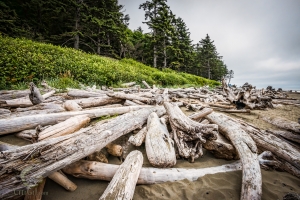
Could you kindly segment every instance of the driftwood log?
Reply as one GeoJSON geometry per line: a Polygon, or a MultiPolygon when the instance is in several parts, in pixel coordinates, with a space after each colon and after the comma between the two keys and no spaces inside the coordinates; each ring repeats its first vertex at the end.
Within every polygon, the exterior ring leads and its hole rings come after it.
{"type": "MultiPolygon", "coordinates": [[[[197,169],[173,168],[149,168],[143,167],[140,172],[137,184],[153,184],[178,181],[186,179],[190,181],[195,181],[199,178],[209,174],[213,174],[229,172],[242,170],[242,164],[239,160],[232,163],[214,167],[202,168],[197,169]]],[[[64,172],[78,178],[84,178],[94,180],[103,180],[110,181],[113,177],[120,165],[109,164],[98,162],[88,161],[84,160],[80,160],[69,165],[63,169],[64,172]]],[[[260,164],[269,165],[276,165],[278,162],[271,160],[265,160],[269,158],[271,153],[267,151],[268,157],[266,158],[264,157],[265,153],[263,153],[259,156],[259,160],[260,164]]]]}
{"type": "Polygon", "coordinates": [[[86,115],[80,115],[69,118],[65,121],[62,122],[45,129],[39,133],[38,134],[38,139],[39,141],[52,138],[69,134],[74,132],[80,129],[86,125],[90,122],[90,118],[86,115]]]}
{"type": "Polygon", "coordinates": [[[77,90],[71,89],[73,90],[69,90],[67,94],[68,94],[68,96],[80,98],[98,97],[101,97],[106,96],[107,91],[99,92],[91,92],[83,90],[77,90]]]}
{"type": "Polygon", "coordinates": [[[84,114],[88,115],[91,119],[96,118],[103,116],[107,116],[111,115],[122,114],[132,111],[141,109],[142,108],[148,108],[152,106],[150,106],[144,105],[146,106],[129,106],[125,107],[107,108],[87,110],[77,111],[64,112],[58,113],[44,114],[20,117],[18,117],[10,119],[0,119],[0,135],[17,132],[20,131],[34,128],[39,125],[43,126],[56,124],[60,121],[63,121],[71,117],[84,114]]]}
{"type": "Polygon", "coordinates": [[[262,180],[260,168],[257,155],[257,148],[255,143],[252,139],[248,134],[248,133],[241,129],[239,124],[230,118],[225,115],[218,113],[213,112],[205,117],[211,122],[218,125],[220,133],[224,134],[226,138],[230,140],[236,149],[241,160],[243,168],[242,172],[243,172],[242,184],[241,199],[261,199],[262,189],[262,180]]]}
{"type": "Polygon", "coordinates": [[[77,99],[72,100],[77,103],[77,104],[83,108],[85,108],[101,106],[109,104],[113,104],[122,103],[123,100],[118,98],[109,97],[105,95],[105,96],[91,98],[77,99]]]}
{"type": "Polygon", "coordinates": [[[265,116],[261,116],[261,118],[265,121],[274,125],[280,128],[282,128],[288,130],[293,131],[297,133],[300,133],[300,124],[296,122],[279,117],[273,117],[265,116]]]}
{"type": "Polygon", "coordinates": [[[128,133],[142,126],[146,121],[151,112],[156,111],[160,117],[162,115],[166,112],[163,107],[155,107],[153,108],[147,108],[125,114],[115,118],[104,124],[97,126],[97,124],[91,129],[85,132],[76,133],[51,139],[44,141],[10,150],[5,151],[0,153],[0,198],[7,198],[13,195],[14,191],[22,190],[26,188],[29,189],[37,185],[41,180],[41,179],[62,168],[101,149],[111,142],[115,140],[119,137],[128,133]],[[22,179],[19,178],[21,174],[22,179]]]}
{"type": "Polygon", "coordinates": [[[136,146],[141,146],[141,145],[145,140],[145,139],[147,132],[147,127],[143,127],[145,128],[142,128],[139,132],[134,135],[130,136],[129,140],[128,141],[132,144],[136,146]]]}
{"type": "Polygon", "coordinates": [[[46,181],[46,178],[44,178],[41,183],[39,183],[36,187],[32,188],[27,191],[26,192],[26,196],[25,194],[24,200],[40,200],[42,199],[43,191],[46,181]]]}
{"type": "Polygon", "coordinates": [[[160,119],[155,112],[149,115],[147,123],[147,132],[146,136],[145,145],[147,156],[149,161],[153,166],[162,168],[175,166],[176,162],[176,158],[173,140],[170,137],[165,122],[162,117],[161,119],[160,119]]]}
{"type": "Polygon", "coordinates": [[[33,105],[39,104],[43,102],[44,101],[44,97],[41,95],[39,90],[32,81],[30,84],[30,91],[29,98],[33,105]]]}
{"type": "Polygon", "coordinates": [[[173,131],[173,137],[175,142],[178,149],[178,152],[180,156],[185,158],[189,158],[192,163],[194,160],[203,155],[202,146],[207,140],[216,140],[217,136],[218,126],[213,124],[204,125],[194,121],[186,116],[180,109],[179,107],[172,104],[168,102],[164,102],[164,105],[168,114],[171,127],[173,131]]]}
{"type": "Polygon", "coordinates": [[[143,161],[143,156],[141,152],[136,150],[131,152],[117,170],[114,175],[108,186],[100,198],[100,200],[108,199],[123,200],[131,200],[133,196],[138,177],[139,177],[140,171],[142,167],[143,161]]]}
{"type": "Polygon", "coordinates": [[[67,100],[69,101],[66,101],[63,105],[64,108],[69,111],[79,111],[83,109],[76,103],[76,102],[72,100],[67,100]]]}

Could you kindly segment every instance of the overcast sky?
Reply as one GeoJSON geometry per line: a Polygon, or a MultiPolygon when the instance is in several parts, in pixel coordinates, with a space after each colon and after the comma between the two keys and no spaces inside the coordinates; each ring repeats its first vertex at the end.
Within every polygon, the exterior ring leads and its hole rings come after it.
{"type": "MultiPolygon", "coordinates": [[[[300,0],[212,0],[168,0],[168,4],[173,12],[184,20],[191,33],[191,39],[196,43],[209,34],[228,68],[234,71],[234,79],[230,82],[239,86],[247,82],[259,88],[264,88],[270,85],[276,88],[291,89],[300,89],[300,0]]],[[[149,31],[147,25],[143,24],[144,18],[144,11],[138,9],[139,5],[147,0],[119,0],[119,3],[125,6],[124,10],[130,17],[129,28],[133,30],[140,26],[147,32],[149,31]]]]}

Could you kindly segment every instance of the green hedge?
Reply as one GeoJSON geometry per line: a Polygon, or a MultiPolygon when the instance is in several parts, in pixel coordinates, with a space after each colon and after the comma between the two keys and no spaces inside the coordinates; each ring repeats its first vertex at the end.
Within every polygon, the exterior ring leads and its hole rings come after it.
{"type": "Polygon", "coordinates": [[[130,59],[114,60],[114,59],[86,53],[74,49],[61,47],[50,44],[40,43],[25,39],[16,39],[0,36],[0,82],[7,86],[13,85],[20,82],[39,81],[43,79],[67,77],[85,84],[110,85],[117,85],[121,83],[135,81],[139,83],[144,80],[151,84],[157,84],[163,86],[169,86],[190,84],[195,85],[206,85],[215,86],[220,83],[200,77],[184,73],[179,73],[169,69],[161,71],[130,59]]]}

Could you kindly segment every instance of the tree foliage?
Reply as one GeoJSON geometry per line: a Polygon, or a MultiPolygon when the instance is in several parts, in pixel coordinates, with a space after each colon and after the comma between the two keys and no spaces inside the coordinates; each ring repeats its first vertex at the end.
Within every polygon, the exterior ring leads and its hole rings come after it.
{"type": "Polygon", "coordinates": [[[213,41],[208,35],[195,45],[191,39],[189,30],[183,19],[173,13],[166,0],[148,0],[140,5],[139,8],[145,11],[145,19],[143,23],[147,24],[150,32],[145,32],[139,27],[135,30],[128,29],[129,16],[124,13],[124,5],[119,5],[118,0],[66,0],[62,1],[56,0],[24,0],[20,1],[0,0],[0,34],[12,37],[23,37],[42,42],[50,43],[73,48],[94,54],[111,57],[118,59],[125,58],[132,58],[138,61],[156,68],[161,69],[170,68],[174,70],[187,72],[215,80],[219,80],[228,74],[228,69],[221,57],[218,53],[213,41]]]}

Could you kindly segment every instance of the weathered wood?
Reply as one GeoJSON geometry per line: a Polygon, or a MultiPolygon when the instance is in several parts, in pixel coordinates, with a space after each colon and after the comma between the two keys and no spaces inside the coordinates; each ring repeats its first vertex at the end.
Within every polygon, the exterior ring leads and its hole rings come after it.
{"type": "Polygon", "coordinates": [[[243,168],[242,188],[241,195],[241,199],[261,199],[262,187],[262,180],[261,173],[257,156],[257,148],[255,143],[252,139],[248,134],[248,133],[241,129],[239,124],[234,121],[230,118],[225,115],[218,113],[213,112],[205,117],[207,119],[212,123],[214,123],[218,125],[220,133],[224,134],[232,143],[236,149],[241,160],[243,168]]]}
{"type": "Polygon", "coordinates": [[[124,83],[120,85],[123,87],[130,87],[136,84],[136,82],[128,82],[130,83],[124,83]]]}
{"type": "Polygon", "coordinates": [[[125,200],[131,200],[133,196],[136,184],[142,167],[143,161],[143,156],[141,152],[136,150],[136,151],[131,152],[117,170],[114,175],[108,186],[100,198],[100,200],[106,199],[125,200]]]}
{"type": "Polygon", "coordinates": [[[132,94],[128,94],[117,92],[113,93],[106,94],[108,95],[106,96],[113,97],[123,99],[129,100],[133,101],[134,100],[142,101],[141,102],[149,104],[152,103],[151,100],[151,99],[145,97],[141,97],[137,95],[132,94]]]}
{"type": "Polygon", "coordinates": [[[33,105],[35,105],[43,102],[44,100],[43,96],[41,95],[39,90],[32,81],[30,84],[30,91],[29,98],[33,105]]]}
{"type": "Polygon", "coordinates": [[[111,144],[107,144],[106,146],[107,150],[108,153],[114,156],[118,157],[122,156],[123,151],[122,146],[121,146],[117,144],[109,143],[111,144]]]}
{"type": "Polygon", "coordinates": [[[145,140],[145,139],[147,132],[147,127],[143,127],[145,128],[142,128],[139,132],[134,135],[130,136],[129,140],[128,141],[132,144],[136,146],[141,146],[141,145],[145,140]]]}
{"type": "Polygon", "coordinates": [[[11,90],[3,91],[4,90],[0,91],[0,100],[9,100],[13,99],[20,98],[27,96],[30,94],[30,90],[11,90]]]}
{"type": "Polygon", "coordinates": [[[6,109],[4,109],[0,108],[0,118],[5,118],[9,116],[10,116],[11,112],[10,110],[6,109]]]}
{"type": "Polygon", "coordinates": [[[296,122],[279,117],[262,116],[259,117],[263,119],[263,120],[276,126],[284,129],[293,131],[297,133],[300,133],[300,124],[296,122]]]}
{"type": "Polygon", "coordinates": [[[160,117],[166,111],[162,106],[154,107],[142,109],[122,115],[112,119],[106,123],[97,125],[85,132],[73,133],[73,134],[50,139],[46,141],[42,141],[37,143],[16,148],[17,149],[1,152],[0,157],[0,164],[2,168],[0,170],[0,198],[8,197],[13,195],[14,191],[22,189],[26,187],[23,183],[24,179],[28,188],[35,186],[41,179],[56,171],[64,167],[101,149],[119,137],[128,133],[142,126],[146,121],[150,113],[156,111],[160,117]],[[22,180],[18,178],[21,172],[24,175],[22,180]]]}
{"type": "Polygon", "coordinates": [[[26,130],[16,133],[15,136],[32,142],[34,141],[37,141],[38,136],[37,131],[36,129],[29,129],[31,130],[26,130]]]}
{"type": "Polygon", "coordinates": [[[216,140],[217,136],[218,126],[213,124],[204,125],[194,121],[186,116],[180,109],[180,108],[168,102],[164,102],[164,105],[169,116],[169,120],[173,133],[174,140],[178,149],[179,156],[186,158],[190,158],[191,163],[197,158],[203,155],[202,144],[209,140],[216,140]]]}
{"type": "MultiPolygon", "coordinates": [[[[239,159],[238,161],[232,163],[214,167],[201,168],[195,169],[191,168],[187,169],[183,168],[149,168],[143,167],[140,172],[137,184],[153,184],[178,181],[186,179],[190,181],[195,181],[204,176],[209,174],[213,174],[229,172],[242,170],[242,165],[239,159]]],[[[78,178],[85,178],[93,180],[103,180],[110,181],[119,167],[119,165],[107,164],[99,162],[88,161],[84,160],[80,160],[69,165],[63,169],[64,172],[78,178]]],[[[272,161],[268,163],[268,160],[264,160],[264,157],[260,157],[260,164],[277,164],[272,161]]]]}
{"type": "Polygon", "coordinates": [[[128,100],[127,99],[124,103],[124,106],[131,106],[140,105],[132,101],[128,100]]]}
{"type": "Polygon", "coordinates": [[[75,184],[66,177],[62,172],[58,171],[56,172],[54,172],[47,177],[49,178],[63,187],[67,190],[70,191],[75,191],[77,189],[77,185],[75,184]]]}
{"type": "Polygon", "coordinates": [[[213,112],[213,109],[209,108],[203,108],[202,110],[189,116],[189,118],[193,119],[194,120],[199,120],[199,119],[204,117],[209,114],[213,112]]]}
{"type": "Polygon", "coordinates": [[[151,88],[146,81],[143,80],[142,82],[147,89],[151,89],[151,88]]]}
{"type": "Polygon", "coordinates": [[[87,157],[87,160],[91,161],[95,161],[99,162],[108,163],[108,158],[107,160],[108,154],[106,150],[107,149],[102,149],[99,151],[97,151],[91,154],[87,157]]]}
{"type": "Polygon", "coordinates": [[[43,190],[46,182],[46,178],[44,178],[41,183],[40,182],[37,186],[26,191],[26,196],[25,194],[24,200],[41,200],[43,195],[43,190]]]}
{"type": "Polygon", "coordinates": [[[235,119],[240,123],[240,128],[246,131],[253,139],[254,140],[261,151],[265,151],[266,150],[271,152],[277,157],[284,160],[286,162],[284,163],[289,163],[295,167],[300,171],[300,151],[296,148],[295,148],[283,140],[272,134],[267,132],[268,131],[263,131],[256,127],[248,123],[241,120],[240,120],[235,119]]]}
{"type": "Polygon", "coordinates": [[[217,111],[221,112],[230,113],[251,113],[250,109],[243,109],[239,110],[229,109],[231,110],[218,109],[217,111]]]}
{"type": "Polygon", "coordinates": [[[98,97],[101,97],[106,96],[107,91],[99,92],[91,92],[83,90],[76,90],[73,89],[69,90],[67,94],[68,94],[68,96],[80,98],[98,97]]]}
{"type": "Polygon", "coordinates": [[[234,106],[230,106],[219,104],[214,104],[210,103],[207,105],[214,107],[224,108],[227,109],[232,109],[236,107],[234,106]]]}
{"type": "Polygon", "coordinates": [[[18,147],[18,146],[13,145],[0,141],[0,151],[4,151],[14,149],[18,147]]]}
{"type": "Polygon", "coordinates": [[[83,109],[75,102],[77,101],[69,100],[67,101],[63,104],[63,106],[64,108],[69,111],[79,111],[83,109]]]}
{"type": "Polygon", "coordinates": [[[147,131],[145,143],[145,146],[148,159],[151,165],[162,168],[171,167],[175,165],[176,163],[176,158],[173,140],[170,137],[165,123],[164,120],[160,119],[155,112],[149,115],[147,123],[147,131]]]}
{"type": "Polygon", "coordinates": [[[275,130],[269,130],[266,132],[271,132],[273,134],[277,136],[282,137],[289,140],[297,143],[300,144],[300,136],[299,134],[295,134],[291,132],[287,131],[275,130]]]}
{"type": "Polygon", "coordinates": [[[38,134],[38,139],[39,141],[56,137],[66,135],[72,133],[73,133],[78,130],[85,126],[90,122],[90,118],[86,115],[77,115],[79,116],[75,116],[68,119],[67,120],[47,128],[39,133],[38,134]]]}
{"type": "Polygon", "coordinates": [[[122,103],[123,100],[118,98],[109,97],[105,95],[105,96],[98,97],[94,98],[76,99],[72,100],[75,102],[80,106],[83,108],[94,107],[101,106],[109,104],[113,104],[122,103]]]}
{"type": "Polygon", "coordinates": [[[78,111],[63,112],[59,113],[44,114],[20,117],[18,117],[10,119],[0,119],[0,135],[11,133],[18,132],[23,130],[32,129],[39,125],[44,126],[48,125],[52,125],[65,120],[71,117],[79,115],[87,114],[91,119],[96,118],[103,116],[122,114],[143,108],[152,107],[150,106],[147,105],[143,106],[130,106],[124,107],[95,109],[78,111]]]}

